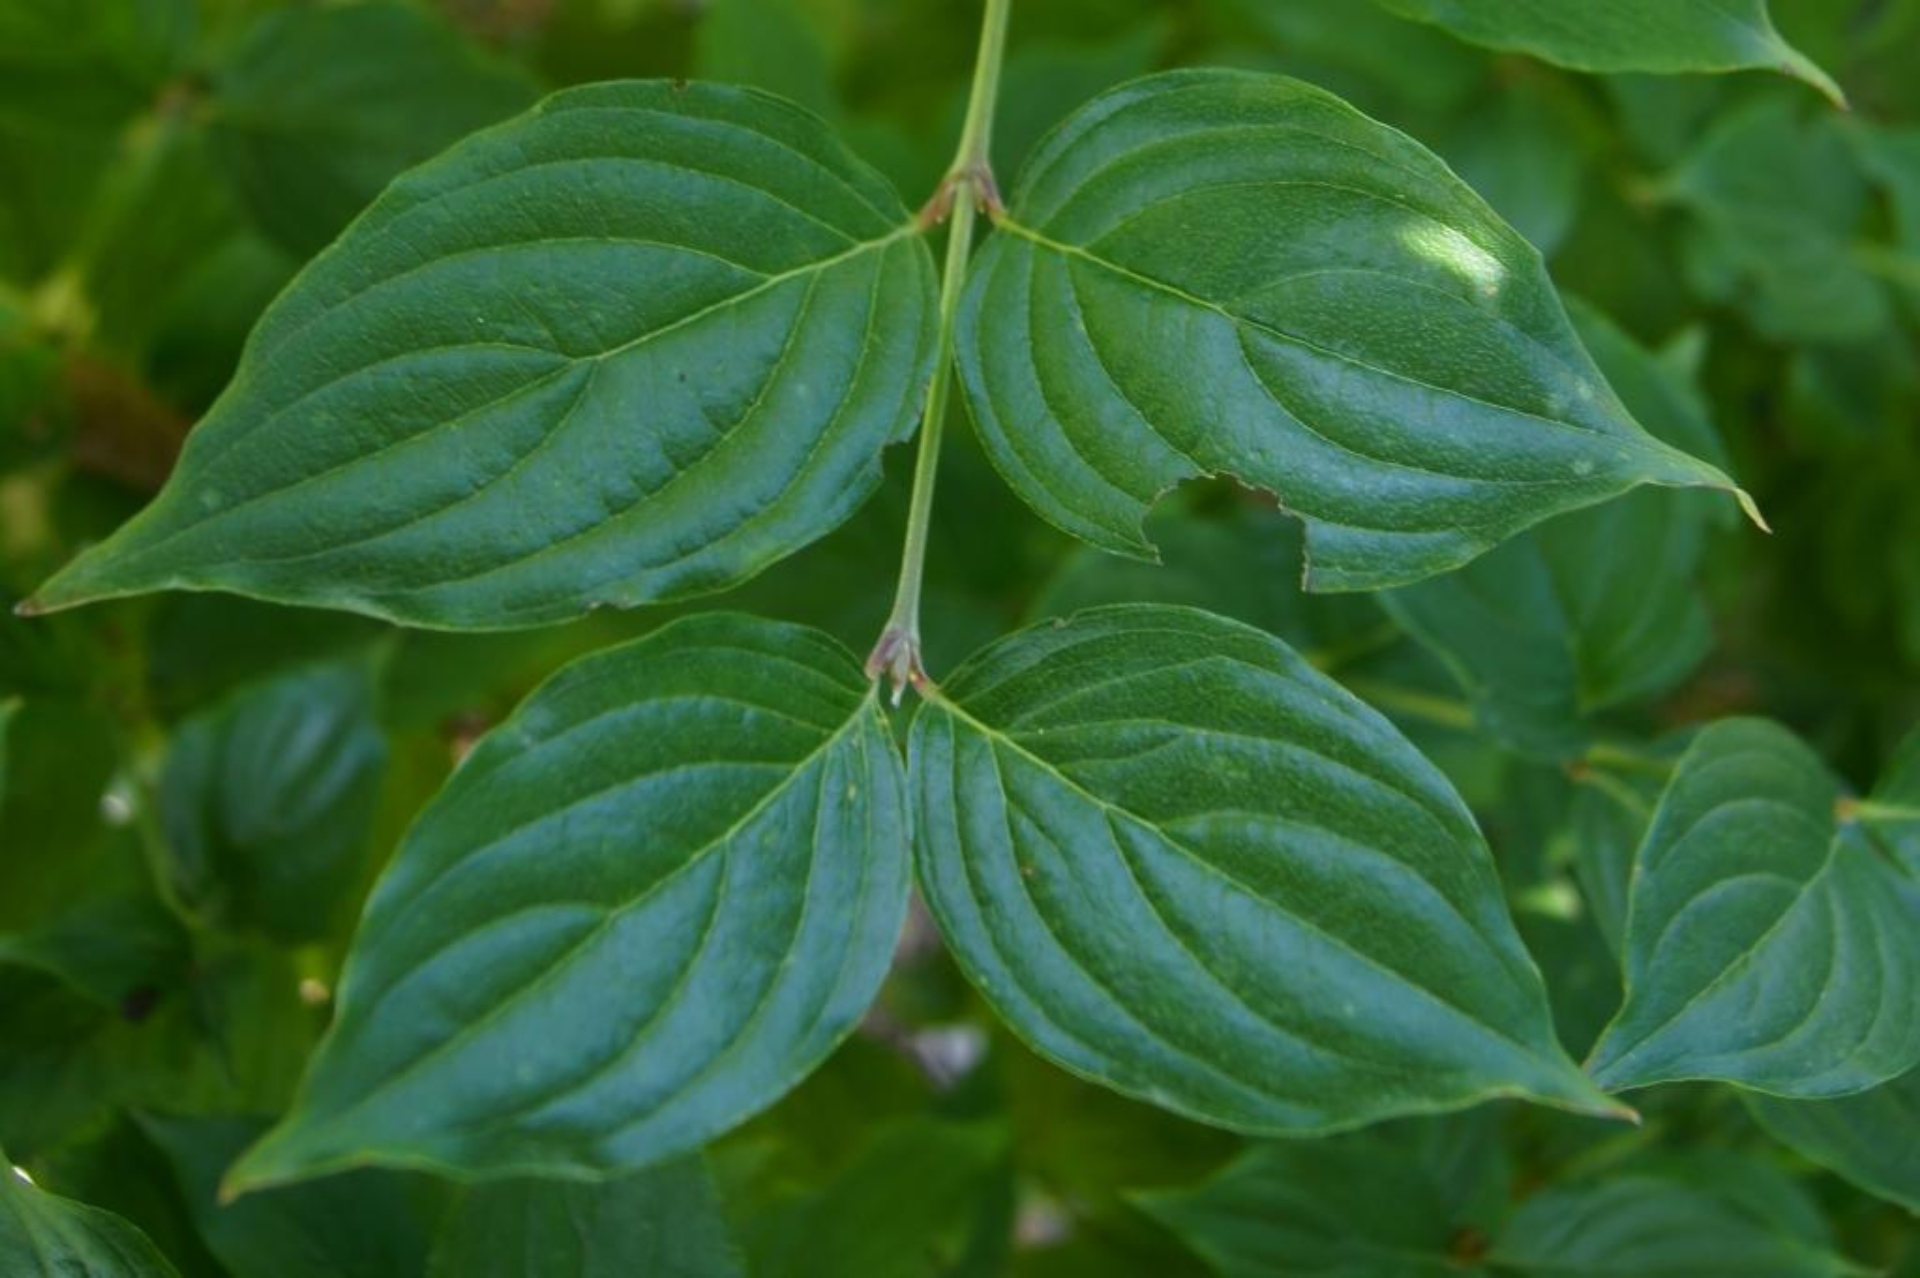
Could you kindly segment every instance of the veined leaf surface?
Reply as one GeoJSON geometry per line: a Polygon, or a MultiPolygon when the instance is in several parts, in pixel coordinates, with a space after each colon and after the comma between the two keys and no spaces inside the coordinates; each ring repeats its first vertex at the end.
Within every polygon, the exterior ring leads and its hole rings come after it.
{"type": "Polygon", "coordinates": [[[1715,1079],[1786,1097],[1829,1097],[1861,1091],[1908,1071],[1920,1058],[1920,899],[1899,868],[1873,848],[1855,822],[1838,823],[1841,787],[1822,762],[1789,731],[1762,720],[1725,720],[1703,731],[1680,761],[1635,858],[1625,939],[1626,1001],[1588,1064],[1596,1079],[1612,1090],[1686,1079],[1715,1079]]]}
{"type": "Polygon", "coordinates": [[[692,618],[567,666],[481,742],[422,816],[374,893],[341,982],[338,1018],[316,1054],[292,1115],[239,1163],[233,1182],[245,1188],[364,1162],[431,1167],[459,1175],[603,1175],[677,1158],[774,1101],[820,1062],[863,1015],[888,966],[904,914],[909,873],[901,764],[883,715],[854,658],[823,634],[729,614],[692,618]]]}
{"type": "Polygon", "coordinates": [[[711,591],[740,581],[841,523],[874,488],[882,447],[909,431],[928,376],[935,288],[930,256],[893,191],[806,113],[756,91],[632,81],[569,90],[404,175],[287,289],[256,328],[230,388],[194,432],[168,486],[147,510],[50,581],[29,607],[42,610],[160,588],[217,589],[449,628],[506,628],[711,591]]]}
{"type": "MultiPolygon", "coordinates": [[[[1445,663],[1474,702],[1478,723],[1516,749],[1564,759],[1581,751],[1592,732],[1586,718],[1599,710],[1664,693],[1696,666],[1711,647],[1711,628],[1695,582],[1712,507],[1692,493],[1644,489],[1603,505],[1561,515],[1515,538],[1463,569],[1380,596],[1394,618],[1445,663]]],[[[1579,333],[1629,408],[1667,443],[1717,461],[1723,448],[1693,390],[1592,307],[1573,311],[1579,333]]]]}
{"type": "Polygon", "coordinates": [[[1487,847],[1458,795],[1391,725],[1272,637],[1238,623],[1184,608],[1118,606],[1020,632],[973,657],[920,712],[910,747],[922,888],[958,963],[1012,1027],[1044,1054],[1079,1074],[1203,1121],[1251,1132],[1308,1133],[1516,1094],[1593,1112],[1609,1108],[1556,1045],[1539,975],[1517,939],[1487,847]]]}
{"type": "Polygon", "coordinates": [[[1278,76],[1198,70],[1138,79],[1093,101],[1038,147],[973,270],[959,316],[956,356],[974,418],[991,457],[1022,496],[1051,522],[1109,551],[1152,557],[1140,521],[1165,489],[1195,475],[1226,473],[1271,491],[1307,525],[1309,585],[1319,589],[1372,589],[1408,583],[1462,564],[1548,516],[1605,500],[1646,483],[1731,488],[1722,473],[1641,430],[1581,346],[1536,252],[1427,150],[1321,90],[1278,76]]]}

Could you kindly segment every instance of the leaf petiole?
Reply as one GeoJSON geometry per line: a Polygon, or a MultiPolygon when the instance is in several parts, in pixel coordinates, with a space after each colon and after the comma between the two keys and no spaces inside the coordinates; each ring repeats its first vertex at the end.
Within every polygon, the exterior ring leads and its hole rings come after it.
{"type": "Polygon", "coordinates": [[[979,51],[963,130],[954,161],[917,220],[924,227],[950,221],[936,333],[935,361],[917,450],[915,475],[896,598],[888,621],[865,666],[869,679],[889,678],[896,707],[909,684],[921,691],[931,685],[922,660],[919,616],[932,508],[944,425],[950,403],[955,322],[972,247],[976,216],[980,212],[998,213],[1002,206],[988,156],[1011,0],[986,0],[979,51]]]}

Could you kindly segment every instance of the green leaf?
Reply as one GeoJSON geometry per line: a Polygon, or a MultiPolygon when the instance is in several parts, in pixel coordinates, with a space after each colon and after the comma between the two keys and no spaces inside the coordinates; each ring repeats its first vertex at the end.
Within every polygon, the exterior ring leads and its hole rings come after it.
{"type": "Polygon", "coordinates": [[[1920,1070],[1854,1096],[1805,1102],[1749,1093],[1745,1099],[1752,1115],[1772,1136],[1863,1189],[1920,1213],[1920,1143],[1910,1137],[1920,1129],[1920,1070]]]}
{"type": "Polygon", "coordinates": [[[836,106],[834,79],[836,57],[825,29],[802,0],[713,0],[698,12],[690,74],[700,79],[755,87],[772,92],[823,116],[831,117],[836,106]]]}
{"type": "Polygon", "coordinates": [[[1461,1200],[1472,1193],[1471,1183],[1496,1171],[1488,1165],[1469,1169],[1468,1185],[1460,1184],[1460,1168],[1434,1155],[1441,1151],[1431,1144],[1416,1148],[1376,1131],[1309,1143],[1294,1142],[1257,1145],[1199,1187],[1135,1196],[1141,1207],[1182,1239],[1223,1278],[1265,1278],[1279,1274],[1351,1275],[1355,1278],[1445,1278],[1461,1273],[1464,1266],[1454,1249],[1472,1222],[1462,1214],[1461,1200]]]}
{"type": "Polygon", "coordinates": [[[1692,287],[1707,299],[1739,308],[1762,334],[1778,340],[1810,342],[1861,342],[1876,336],[1893,317],[1885,286],[1864,265],[1857,250],[1868,208],[1869,191],[1857,154],[1829,116],[1807,118],[1779,99],[1762,99],[1720,120],[1667,181],[1662,193],[1694,218],[1684,261],[1692,287]]]}
{"type": "MultiPolygon", "coordinates": [[[[1557,758],[1579,753],[1591,733],[1587,720],[1597,712],[1667,692],[1699,664],[1711,646],[1712,632],[1695,581],[1703,552],[1707,509],[1689,493],[1642,490],[1602,506],[1562,515],[1510,541],[1461,570],[1382,595],[1382,602],[1399,622],[1448,666],[1474,704],[1482,728],[1518,750],[1557,758]]],[[[1722,448],[1696,395],[1597,311],[1579,306],[1574,313],[1580,333],[1631,410],[1674,446],[1717,459],[1722,448]]]]}
{"type": "Polygon", "coordinates": [[[564,620],[600,606],[633,606],[734,585],[845,520],[878,482],[880,448],[909,431],[928,377],[934,292],[931,258],[894,194],[808,115],[754,91],[631,81],[565,91],[402,177],[271,308],[254,333],[232,385],[194,432],[169,484],[152,506],[45,585],[29,612],[163,588],[216,589],[448,628],[501,628],[564,620]]]}
{"type": "Polygon", "coordinates": [[[30,1171],[39,1187],[113,1213],[141,1230],[186,1278],[229,1278],[202,1242],[169,1161],[132,1118],[119,1113],[103,1123],[94,1126],[81,1138],[34,1158],[30,1171]]]}
{"type": "Polygon", "coordinates": [[[82,226],[99,182],[115,161],[126,127],[182,68],[196,14],[195,0],[134,0],[106,5],[77,5],[65,0],[15,0],[0,8],[0,169],[22,176],[0,188],[0,276],[17,281],[37,280],[59,267],[82,226]]]}
{"type": "Polygon", "coordinates": [[[1896,750],[1866,803],[1857,806],[1851,815],[1866,836],[1904,868],[1909,883],[1920,883],[1920,728],[1908,735],[1896,750]]]}
{"type": "Polygon", "coordinates": [[[974,1228],[991,1207],[996,1172],[1005,1172],[1006,1134],[995,1125],[913,1119],[882,1128],[847,1166],[822,1186],[782,1196],[750,1217],[744,1226],[754,1278],[911,1278],[930,1273],[952,1274],[974,1228]]]}
{"type": "Polygon", "coordinates": [[[0,1157],[0,1271],[12,1278],[178,1278],[174,1269],[145,1235],[119,1216],[39,1190],[28,1183],[0,1157]]]}
{"type": "Polygon", "coordinates": [[[338,1015],[289,1118],[239,1164],[229,1183],[244,1189],[367,1162],[434,1168],[455,1175],[606,1175],[686,1154],[778,1098],[816,1066],[864,1014],[887,969],[904,914],[909,874],[901,763],[874,693],[851,654],[819,633],[731,614],[693,618],[567,666],[482,741],[419,820],[374,893],[341,982],[338,1015]]]}
{"type": "Polygon", "coordinates": [[[358,1172],[222,1203],[216,1199],[222,1170],[265,1129],[266,1122],[249,1118],[144,1118],[139,1126],[170,1160],[201,1237],[232,1278],[418,1278],[427,1260],[430,1225],[440,1188],[435,1182],[378,1171],[358,1172]]]}
{"type": "Polygon", "coordinates": [[[1646,834],[1661,789],[1652,778],[1628,781],[1587,765],[1583,783],[1574,795],[1570,816],[1575,875],[1587,905],[1609,950],[1618,959],[1624,952],[1632,872],[1636,853],[1646,834]]]}
{"type": "Polygon", "coordinates": [[[1384,719],[1310,667],[1284,643],[1237,623],[1178,607],[1117,607],[1030,629],[977,654],[919,712],[911,736],[921,884],[956,960],[1008,1023],[1041,1053],[1082,1076],[1203,1121],[1250,1132],[1305,1133],[1521,1095],[1591,1113],[1610,1110],[1555,1043],[1544,992],[1507,915],[1492,860],[1470,814],[1443,779],[1384,719]]]}
{"type": "Polygon", "coordinates": [[[414,5],[378,0],[372,3],[296,7],[267,14],[215,74],[205,117],[219,158],[263,230],[302,258],[324,246],[395,176],[470,133],[525,109],[537,95],[528,78],[510,65],[486,56],[443,21],[414,5]]]}
{"type": "Polygon", "coordinates": [[[1858,1092],[1903,1073],[1920,1060],[1920,1020],[1910,1013],[1920,995],[1920,949],[1912,941],[1920,922],[1920,899],[1852,823],[1837,824],[1840,785],[1811,751],[1785,729],[1761,720],[1727,720],[1704,730],[1684,754],[1636,855],[1626,931],[1626,1001],[1588,1063],[1596,1081],[1613,1090],[1687,1079],[1719,1079],[1773,1094],[1810,1098],[1858,1092]]]}
{"type": "Polygon", "coordinates": [[[742,1273],[711,1177],[701,1159],[689,1158],[616,1180],[589,1184],[552,1180],[514,1180],[475,1186],[465,1191],[440,1228],[428,1272],[429,1278],[530,1278],[535,1275],[566,1275],[570,1278],[735,1278],[742,1273]]]}
{"type": "MultiPolygon", "coordinates": [[[[1569,84],[1518,79],[1501,85],[1501,93],[1460,120],[1437,148],[1458,174],[1549,260],[1564,242],[1578,216],[1598,138],[1605,136],[1588,114],[1582,96],[1569,84]]],[[[1641,415],[1641,420],[1659,434],[1659,421],[1641,415]]]]}
{"type": "Polygon", "coordinates": [[[387,757],[386,743],[373,715],[373,669],[364,659],[307,668],[255,686],[184,722],[176,733],[161,782],[161,819],[166,836],[165,865],[179,900],[206,920],[235,928],[254,928],[290,944],[332,936],[365,873],[369,834],[387,757]]]}
{"type": "Polygon", "coordinates": [[[1851,136],[1866,172],[1887,194],[1891,206],[1895,243],[1911,255],[1920,255],[1920,127],[1891,128],[1862,122],[1854,125],[1851,136]]]}
{"type": "Polygon", "coordinates": [[[1299,524],[1273,509],[1234,509],[1217,518],[1203,519],[1170,501],[1157,508],[1145,526],[1161,553],[1158,565],[1105,554],[1090,547],[1077,547],[1029,608],[1029,620],[1063,617],[1090,607],[1124,603],[1161,603],[1201,609],[1266,630],[1294,646],[1318,666],[1395,641],[1399,636],[1372,598],[1362,595],[1312,596],[1301,589],[1302,544],[1299,524]]]}
{"type": "Polygon", "coordinates": [[[1161,493],[1182,479],[1223,472],[1272,491],[1307,524],[1309,585],[1322,590],[1371,589],[1410,582],[1462,564],[1537,521],[1651,483],[1732,487],[1721,473],[1641,431],[1580,346],[1535,252],[1425,149],[1313,87],[1277,77],[1204,70],[1135,80],[1088,105],[1035,152],[969,279],[956,332],[959,368],[982,440],[1007,479],[1043,517],[1105,550],[1152,557],[1139,524],[1161,493]]]}
{"type": "MultiPolygon", "coordinates": [[[[1920,1145],[1904,1136],[1920,1128],[1920,1068],[1870,1090],[1835,1099],[1803,1101],[1753,1094],[1745,1096],[1749,1110],[1766,1130],[1807,1157],[1865,1189],[1920,1214],[1920,1145]]],[[[1914,732],[1900,745],[1871,796],[1853,811],[1857,831],[1906,870],[1903,894],[1920,909],[1920,731],[1914,732]]]]}
{"type": "Polygon", "coordinates": [[[1815,1239],[1808,1238],[1739,1195],[1722,1195],[1710,1181],[1635,1173],[1590,1186],[1550,1189],[1526,1200],[1495,1244],[1491,1259],[1500,1272],[1516,1272],[1531,1278],[1648,1278],[1649,1274],[1691,1278],[1831,1278],[1863,1272],[1815,1239]]]}
{"type": "Polygon", "coordinates": [[[1467,41],[1497,49],[1529,53],[1559,65],[1590,72],[1727,72],[1743,70],[1773,70],[1804,80],[1841,106],[1845,96],[1832,78],[1781,38],[1770,17],[1764,0],[1494,0],[1378,0],[1395,13],[1440,25],[1467,41]]]}
{"type": "Polygon", "coordinates": [[[1249,22],[1260,33],[1279,71],[1319,84],[1381,119],[1436,121],[1456,114],[1486,76],[1488,58],[1439,32],[1395,17],[1375,7],[1346,0],[1223,0],[1223,6],[1249,22]]]}

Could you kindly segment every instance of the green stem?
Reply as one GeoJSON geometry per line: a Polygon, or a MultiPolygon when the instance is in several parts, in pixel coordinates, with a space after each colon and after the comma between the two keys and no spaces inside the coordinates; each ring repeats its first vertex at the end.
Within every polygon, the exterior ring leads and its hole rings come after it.
{"type": "Polygon", "coordinates": [[[999,211],[1000,201],[990,165],[989,151],[1011,0],[987,0],[979,49],[965,121],[955,158],[938,189],[919,217],[928,226],[950,218],[937,324],[934,367],[918,443],[915,475],[896,598],[887,624],[866,665],[869,678],[890,678],[895,705],[909,684],[922,691],[930,685],[921,658],[920,608],[942,436],[951,396],[954,331],[979,211],[999,211]]]}
{"type": "Polygon", "coordinates": [[[1870,822],[1891,823],[1920,822],[1920,808],[1869,800],[1862,800],[1850,804],[1848,810],[1854,819],[1870,822]]]}
{"type": "Polygon", "coordinates": [[[1472,732],[1477,725],[1472,707],[1463,702],[1390,683],[1368,678],[1354,678],[1343,681],[1348,690],[1380,709],[1425,721],[1434,725],[1465,732],[1472,732]]]}
{"type": "Polygon", "coordinates": [[[1620,745],[1605,743],[1595,743],[1584,756],[1584,762],[1591,767],[1616,772],[1632,772],[1663,780],[1671,776],[1677,765],[1673,760],[1660,758],[1620,745]]]}

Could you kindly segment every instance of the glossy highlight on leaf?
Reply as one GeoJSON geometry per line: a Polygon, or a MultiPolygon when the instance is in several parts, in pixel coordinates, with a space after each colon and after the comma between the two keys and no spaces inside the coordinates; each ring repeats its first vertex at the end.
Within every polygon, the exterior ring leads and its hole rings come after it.
{"type": "Polygon", "coordinates": [[[1635,857],[1625,940],[1626,1001],[1588,1063],[1594,1078],[1612,1091],[1688,1079],[1718,1079],[1775,1095],[1806,1098],[1843,1096],[1891,1079],[1920,1062],[1920,897],[1852,822],[1839,823],[1840,785],[1815,754],[1785,729],[1766,721],[1734,719],[1704,729],[1682,758],[1635,857]]]}
{"type": "Polygon", "coordinates": [[[1303,1134],[1518,1095],[1589,1112],[1615,1112],[1555,1043],[1540,978],[1514,931],[1486,845],[1454,791],[1393,727],[1270,635],[1191,609],[1122,605],[1035,627],[989,647],[958,671],[916,716],[910,746],[921,886],[957,961],[1004,1019],[1037,1050],[1076,1073],[1206,1122],[1248,1132],[1303,1134]]]}
{"type": "Polygon", "coordinates": [[[708,592],[739,582],[845,521],[877,484],[881,448],[909,432],[928,378],[935,290],[930,256],[895,194],[810,115],[757,91],[633,81],[567,90],[402,177],[291,285],[257,326],[230,388],[196,429],[168,486],[147,510],[42,587],[29,612],[155,589],[215,589],[447,628],[507,628],[708,592]]]}
{"type": "Polygon", "coordinates": [[[1309,586],[1351,591],[1405,584],[1460,565],[1540,520],[1650,484],[1733,488],[1721,472],[1660,442],[1638,426],[1581,346],[1536,252],[1426,149],[1319,89],[1280,76],[1189,70],[1132,81],[1087,105],[1035,151],[971,274],[956,333],[958,365],[980,436],[1003,475],[1038,512],[1065,530],[1113,552],[1152,557],[1140,523],[1162,492],[1185,478],[1226,473],[1271,492],[1307,525],[1309,586]]]}
{"type": "Polygon", "coordinates": [[[823,634],[724,613],[693,618],[567,666],[480,743],[421,817],[373,894],[341,983],[339,1012],[290,1117],[239,1163],[228,1184],[241,1190],[362,1163],[428,1167],[453,1175],[605,1176],[682,1156],[775,1100],[814,1068],[863,1015],[887,969],[904,914],[909,873],[901,764],[883,714],[855,659],[823,634]]]}

